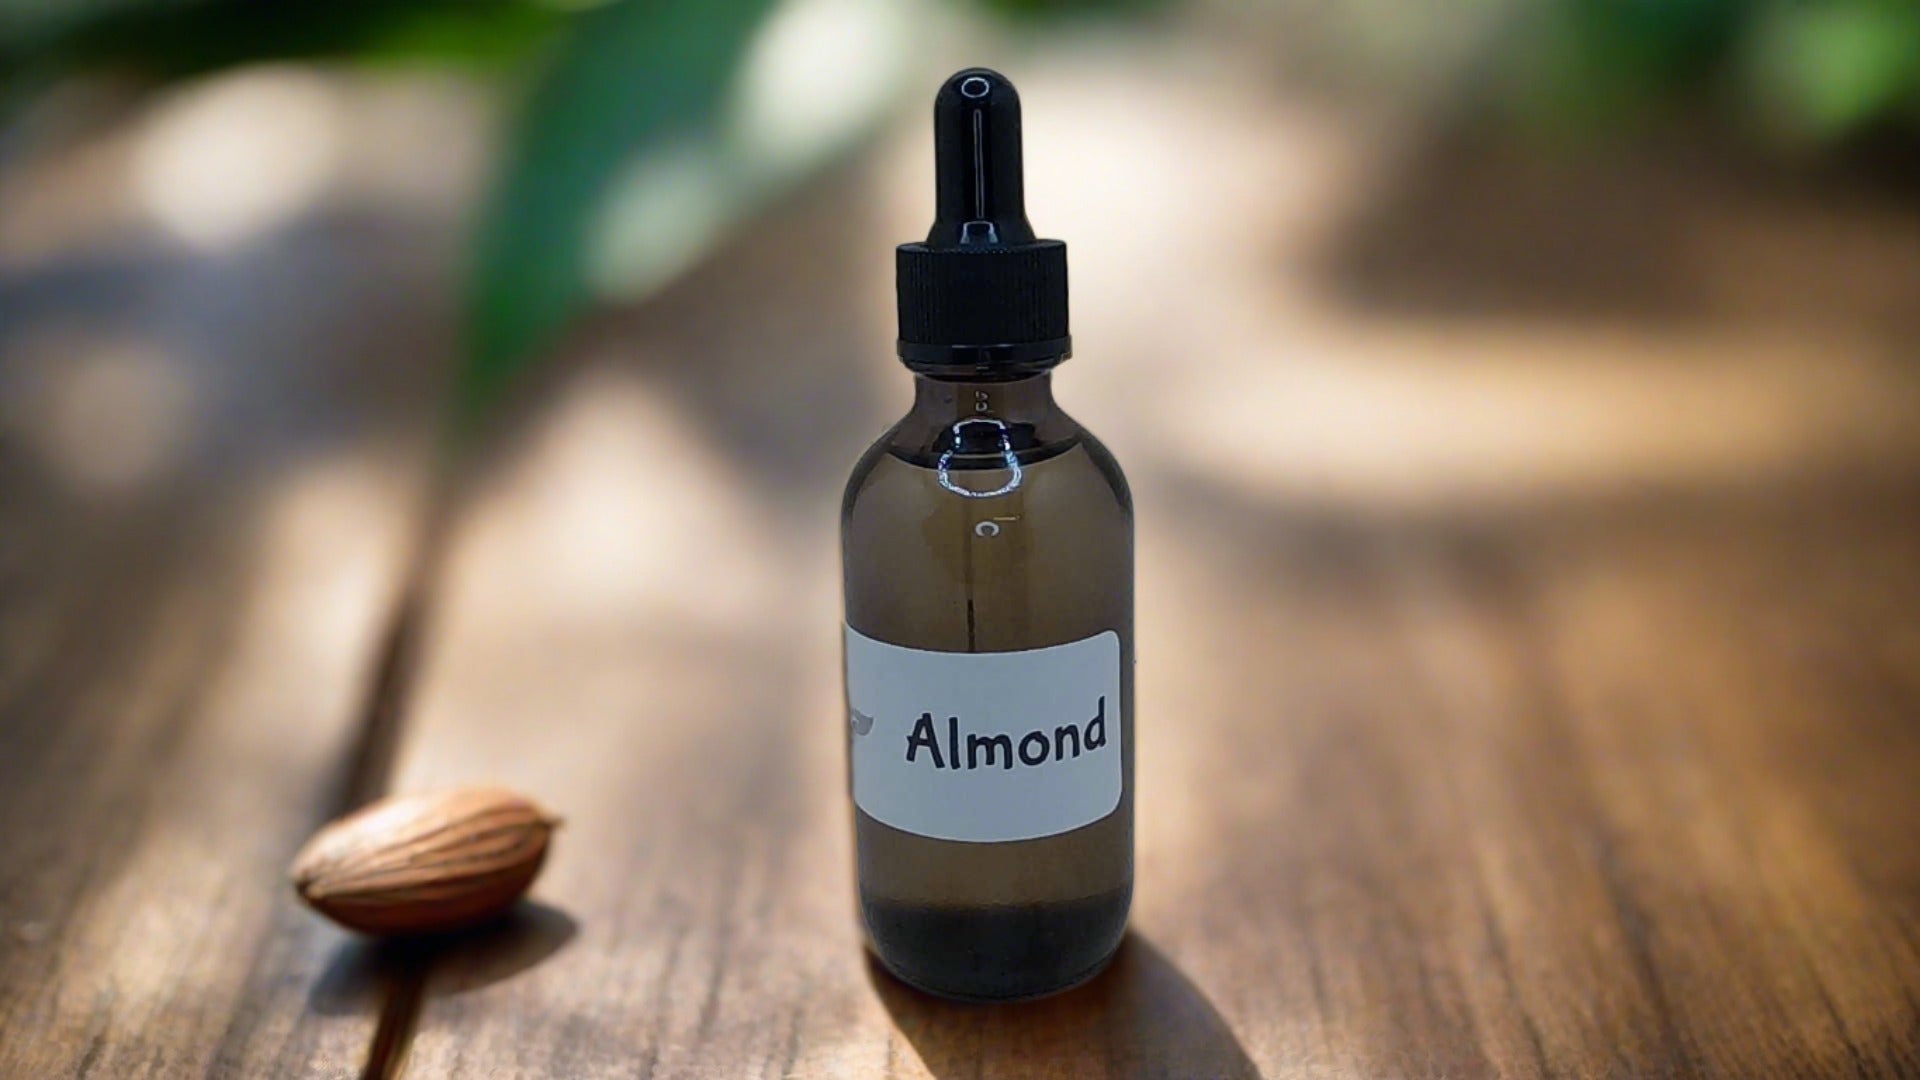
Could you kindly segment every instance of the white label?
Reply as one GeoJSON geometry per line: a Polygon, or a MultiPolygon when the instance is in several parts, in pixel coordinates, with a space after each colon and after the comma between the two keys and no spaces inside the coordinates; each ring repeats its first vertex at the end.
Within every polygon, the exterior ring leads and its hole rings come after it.
{"type": "Polygon", "coordinates": [[[959,653],[918,650],[873,640],[847,627],[846,654],[853,798],[860,809],[883,823],[913,834],[954,841],[995,842],[1039,838],[1080,828],[1113,813],[1123,793],[1120,641],[1113,630],[1064,645],[1016,652],[959,653]]]}

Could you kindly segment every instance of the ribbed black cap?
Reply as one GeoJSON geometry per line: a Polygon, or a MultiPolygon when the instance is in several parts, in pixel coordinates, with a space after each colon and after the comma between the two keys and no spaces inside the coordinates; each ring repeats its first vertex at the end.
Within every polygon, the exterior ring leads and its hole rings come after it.
{"type": "Polygon", "coordinates": [[[1051,367],[1070,352],[1066,247],[1060,241],[1036,239],[1024,211],[1019,95],[1006,77],[982,67],[956,72],[937,93],[934,110],[937,195],[935,220],[925,242],[900,245],[896,258],[900,356],[914,369],[932,372],[984,374],[1051,367]]]}

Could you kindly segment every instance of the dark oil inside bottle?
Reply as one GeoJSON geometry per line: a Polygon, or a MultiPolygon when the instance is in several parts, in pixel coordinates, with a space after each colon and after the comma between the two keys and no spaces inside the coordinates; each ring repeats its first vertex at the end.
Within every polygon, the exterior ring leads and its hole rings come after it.
{"type": "Polygon", "coordinates": [[[862,897],[863,915],[875,951],[889,971],[911,985],[959,1000],[1002,1001],[1032,998],[1078,985],[1104,968],[1124,933],[1131,896],[1130,887],[1079,900],[986,908],[896,903],[862,897]]]}
{"type": "Polygon", "coordinates": [[[854,631],[896,645],[943,652],[1007,652],[1067,644],[1113,630],[1120,640],[1122,795],[1111,814],[1077,829],[1036,839],[990,843],[947,841],[900,831],[855,808],[860,902],[871,945],[886,968],[908,983],[949,997],[1002,1000],[1039,996],[1079,983],[1104,967],[1124,933],[1131,896],[1134,750],[1131,504],[1124,479],[1107,450],[1052,402],[1050,374],[997,381],[956,381],[919,376],[914,410],[870,450],[853,473],[843,509],[846,617],[854,631]]]}

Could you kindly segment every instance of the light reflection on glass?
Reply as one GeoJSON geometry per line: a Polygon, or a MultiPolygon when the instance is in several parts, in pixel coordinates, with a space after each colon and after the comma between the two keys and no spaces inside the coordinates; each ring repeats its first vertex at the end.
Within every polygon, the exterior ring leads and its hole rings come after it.
{"type": "Polygon", "coordinates": [[[976,499],[996,497],[1016,490],[1023,481],[1023,470],[1013,449],[1007,427],[1003,421],[984,418],[970,418],[957,423],[952,427],[953,446],[942,452],[937,463],[937,478],[942,487],[963,497],[976,499]],[[950,464],[959,446],[966,437],[963,431],[968,425],[985,425],[993,428],[1000,444],[1000,453],[1010,474],[1006,482],[998,488],[988,491],[975,491],[956,484],[950,477],[950,464]]]}

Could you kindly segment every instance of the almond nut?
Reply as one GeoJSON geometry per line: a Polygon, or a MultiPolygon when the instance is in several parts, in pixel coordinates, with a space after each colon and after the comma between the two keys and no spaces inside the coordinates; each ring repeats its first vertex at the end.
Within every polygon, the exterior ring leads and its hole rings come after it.
{"type": "Polygon", "coordinates": [[[372,934],[403,934],[445,931],[477,923],[502,913],[526,892],[541,869],[556,820],[518,794],[494,787],[385,798],[324,826],[303,847],[291,866],[292,881],[305,903],[344,927],[372,934]]]}

